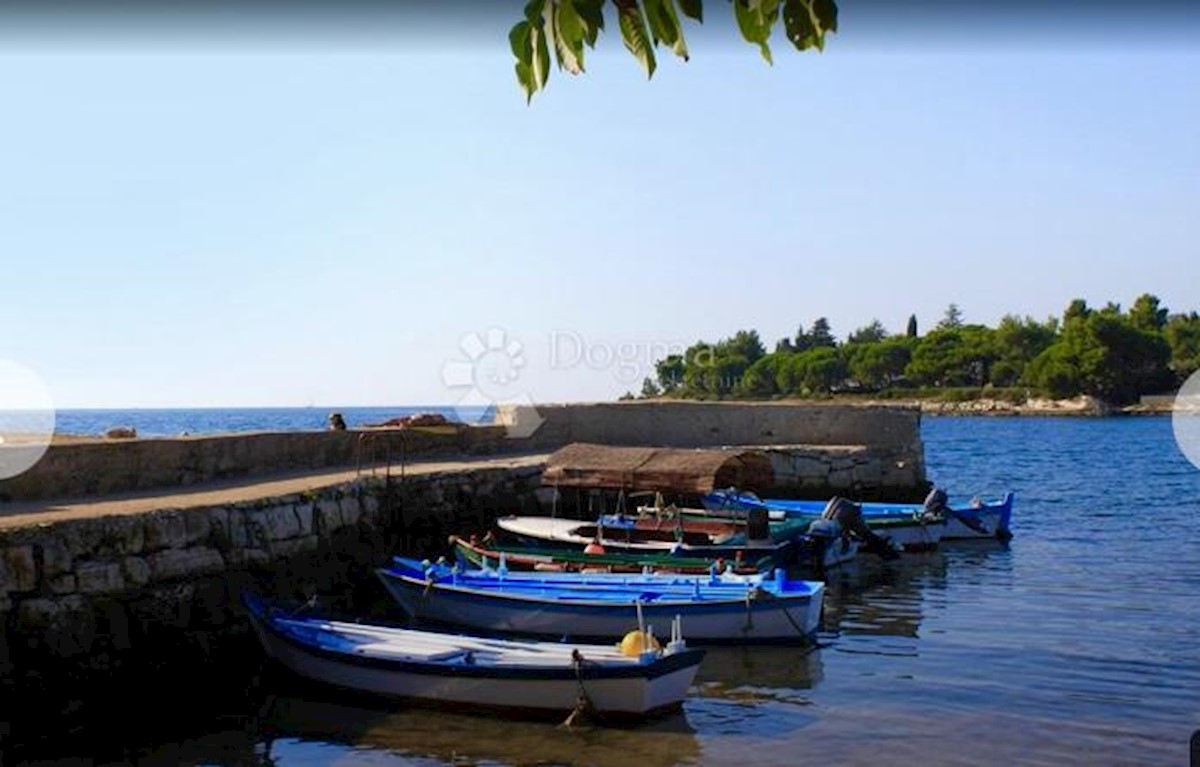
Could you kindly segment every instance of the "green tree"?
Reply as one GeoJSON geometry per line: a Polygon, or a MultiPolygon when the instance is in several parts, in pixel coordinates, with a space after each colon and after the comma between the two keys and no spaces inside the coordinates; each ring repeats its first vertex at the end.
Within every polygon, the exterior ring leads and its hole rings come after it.
{"type": "Polygon", "coordinates": [[[646,377],[643,382],[641,392],[641,398],[652,398],[659,397],[662,393],[662,391],[652,378],[646,377]]]}
{"type": "Polygon", "coordinates": [[[918,322],[915,314],[911,314],[908,320],[906,328],[906,337],[913,339],[918,338],[918,322]]]}
{"type": "Polygon", "coordinates": [[[1151,332],[1160,332],[1165,328],[1168,318],[1168,310],[1164,307],[1160,308],[1160,301],[1156,296],[1147,293],[1138,297],[1129,311],[1129,316],[1133,326],[1141,330],[1151,332]]]}
{"type": "Polygon", "coordinates": [[[880,342],[885,339],[888,335],[886,330],[878,319],[873,319],[869,324],[857,329],[850,334],[847,339],[847,344],[867,344],[880,342]]]}
{"type": "Polygon", "coordinates": [[[878,390],[894,383],[902,378],[912,356],[912,340],[902,337],[891,337],[876,343],[846,346],[849,376],[865,389],[878,390]]]}
{"type": "Polygon", "coordinates": [[[776,383],[778,391],[797,396],[808,396],[819,393],[828,393],[834,388],[843,384],[847,375],[846,363],[838,349],[830,347],[816,347],[806,351],[782,357],[777,368],[776,383]]]}
{"type": "MultiPolygon", "coordinates": [[[[550,73],[550,56],[552,52],[559,70],[577,75],[584,71],[585,49],[593,49],[601,31],[605,28],[605,0],[533,0],[524,7],[524,18],[514,25],[509,34],[517,80],[528,100],[546,86],[550,73]]],[[[826,34],[837,31],[837,7],[834,0],[732,0],[731,5],[738,28],[744,39],[757,47],[768,64],[773,63],[769,42],[775,24],[782,17],[786,39],[798,50],[823,50],[826,34]]],[[[620,33],[626,48],[640,63],[648,77],[652,77],[657,65],[655,51],[661,44],[686,62],[689,54],[680,17],[685,16],[697,22],[703,19],[702,0],[612,0],[620,33]]]]}
{"type": "Polygon", "coordinates": [[[788,355],[777,353],[766,355],[758,359],[747,368],[734,392],[739,396],[754,398],[765,398],[774,396],[779,393],[777,378],[779,367],[788,355]]]}
{"type": "Polygon", "coordinates": [[[655,362],[655,370],[658,386],[663,394],[670,394],[679,390],[682,386],[684,378],[685,366],[684,356],[676,354],[655,362]]]}
{"type": "Polygon", "coordinates": [[[1171,359],[1171,349],[1162,334],[1138,329],[1128,315],[1122,315],[1114,303],[1099,311],[1071,311],[1077,305],[1073,302],[1058,340],[1031,362],[1027,374],[1028,381],[1057,397],[1073,396],[1080,393],[1088,394],[1114,404],[1134,403],[1140,394],[1157,392],[1169,387],[1172,377],[1168,364],[1171,359]]]}
{"type": "Polygon", "coordinates": [[[831,331],[831,327],[826,317],[819,317],[814,322],[807,335],[809,344],[809,348],[817,348],[826,347],[831,348],[836,346],[836,340],[831,331]]]}
{"type": "Polygon", "coordinates": [[[1064,312],[1063,321],[1064,328],[1074,320],[1085,319],[1091,315],[1092,311],[1088,306],[1086,301],[1082,299],[1073,299],[1064,312]]]}
{"type": "Polygon", "coordinates": [[[756,330],[740,330],[733,336],[718,343],[715,347],[714,352],[718,357],[733,356],[741,356],[751,364],[767,354],[756,330]]]}
{"type": "Polygon", "coordinates": [[[1054,343],[1057,336],[1057,321],[1053,319],[1041,324],[1030,317],[1020,318],[1011,314],[1003,317],[995,330],[994,339],[996,359],[991,371],[990,382],[998,386],[1012,386],[1021,380],[1029,363],[1054,343]]]}
{"type": "Polygon", "coordinates": [[[955,302],[948,305],[942,320],[936,325],[936,329],[948,330],[960,328],[963,324],[963,319],[961,310],[955,302]]]}
{"type": "Polygon", "coordinates": [[[1171,316],[1165,326],[1164,335],[1171,350],[1170,367],[1178,382],[1182,382],[1200,368],[1200,314],[1194,311],[1187,315],[1179,314],[1171,316]]]}

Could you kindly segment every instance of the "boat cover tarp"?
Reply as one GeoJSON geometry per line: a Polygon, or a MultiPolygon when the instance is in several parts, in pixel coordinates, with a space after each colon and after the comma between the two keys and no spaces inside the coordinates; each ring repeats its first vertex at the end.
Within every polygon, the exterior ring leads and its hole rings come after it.
{"type": "Polygon", "coordinates": [[[550,456],[541,482],[546,486],[683,493],[706,494],[716,489],[733,486],[746,489],[767,488],[773,486],[773,470],[769,457],[761,451],[738,449],[690,449],[610,446],[585,443],[573,443],[562,448],[550,456]]]}

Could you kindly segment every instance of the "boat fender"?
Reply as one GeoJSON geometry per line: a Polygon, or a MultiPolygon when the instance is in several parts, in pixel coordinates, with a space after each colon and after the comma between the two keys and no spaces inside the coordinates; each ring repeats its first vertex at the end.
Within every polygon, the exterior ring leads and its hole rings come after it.
{"type": "Polygon", "coordinates": [[[657,639],[649,632],[638,629],[633,629],[626,634],[617,646],[622,654],[629,657],[638,657],[647,652],[657,652],[662,648],[657,639]]]}
{"type": "Polygon", "coordinates": [[[584,554],[595,555],[602,555],[606,553],[604,547],[597,541],[591,541],[584,549],[584,554]]]}

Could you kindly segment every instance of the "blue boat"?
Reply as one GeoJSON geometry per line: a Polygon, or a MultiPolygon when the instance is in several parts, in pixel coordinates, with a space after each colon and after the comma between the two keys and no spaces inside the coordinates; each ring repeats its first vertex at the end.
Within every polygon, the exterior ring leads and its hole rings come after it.
{"type": "Polygon", "coordinates": [[[691,685],[704,653],[687,647],[675,623],[670,642],[663,648],[639,635],[626,647],[494,639],[334,621],[284,612],[251,595],[242,595],[253,625],[268,654],[294,673],[319,682],[362,693],[427,701],[443,706],[518,709],[523,711],[561,714],[577,710],[582,695],[592,710],[603,715],[636,716],[677,708],[691,685]]]}
{"type": "Polygon", "coordinates": [[[669,626],[678,618],[689,640],[699,642],[802,642],[810,640],[819,626],[824,589],[823,583],[788,579],[781,569],[764,578],[717,574],[694,576],[664,573],[616,574],[544,573],[460,568],[396,557],[390,566],[376,571],[385,586],[405,611],[419,619],[469,627],[477,630],[559,638],[564,637],[613,640],[624,635],[631,625],[669,626]]]}
{"type": "MultiPolygon", "coordinates": [[[[934,490],[924,504],[896,503],[862,503],[858,505],[867,524],[876,527],[920,518],[930,514],[945,516],[945,525],[940,534],[940,540],[985,539],[992,538],[1004,541],[1011,539],[1011,518],[1014,496],[1011,492],[998,501],[982,501],[974,498],[970,503],[949,504],[943,491],[934,490]]],[[[702,499],[705,509],[718,515],[724,512],[742,512],[765,509],[773,519],[819,519],[828,504],[824,501],[775,499],[761,499],[752,493],[730,489],[711,492],[702,499]]]]}

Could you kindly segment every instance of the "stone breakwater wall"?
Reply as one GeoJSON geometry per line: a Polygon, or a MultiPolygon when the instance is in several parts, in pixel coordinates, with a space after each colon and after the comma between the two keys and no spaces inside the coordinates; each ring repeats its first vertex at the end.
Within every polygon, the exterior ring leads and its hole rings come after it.
{"type": "MultiPolygon", "coordinates": [[[[609,445],[691,448],[816,446],[823,447],[864,446],[884,464],[883,477],[910,472],[913,486],[924,482],[923,448],[920,437],[920,408],[900,406],[858,406],[783,402],[761,403],[662,401],[499,407],[496,425],[427,430],[409,429],[243,434],[180,438],[71,442],[51,445],[39,464],[23,474],[0,482],[0,503],[43,500],[50,498],[99,496],[290,472],[300,472],[443,455],[475,455],[514,452],[550,452],[575,441],[609,445]]],[[[831,477],[843,470],[841,463],[830,465],[831,477]]]]}
{"type": "Polygon", "coordinates": [[[880,500],[921,501],[930,487],[925,477],[922,457],[879,447],[861,446],[829,446],[818,448],[807,446],[761,447],[771,460],[775,484],[771,494],[783,497],[827,499],[833,495],[840,495],[864,501],[880,500]]]}
{"type": "Polygon", "coordinates": [[[35,690],[49,673],[70,676],[63,689],[78,679],[97,674],[106,679],[116,667],[204,668],[215,648],[233,639],[246,649],[246,624],[239,617],[238,593],[248,585],[276,596],[304,599],[314,594],[331,596],[323,608],[349,610],[355,595],[377,587],[369,573],[398,550],[426,557],[446,553],[446,534],[486,529],[498,514],[534,510],[541,465],[482,468],[408,476],[404,481],[369,478],[312,492],[228,505],[80,519],[0,530],[0,701],[19,698],[4,693],[3,686],[35,690]]]}
{"type": "Polygon", "coordinates": [[[391,460],[396,463],[415,456],[472,455],[496,453],[504,444],[506,430],[499,425],[440,430],[397,429],[231,434],[201,437],[68,442],[51,444],[42,458],[31,470],[10,479],[0,480],[0,501],[30,501],[51,498],[97,496],[288,472],[301,472],[391,460]]]}

